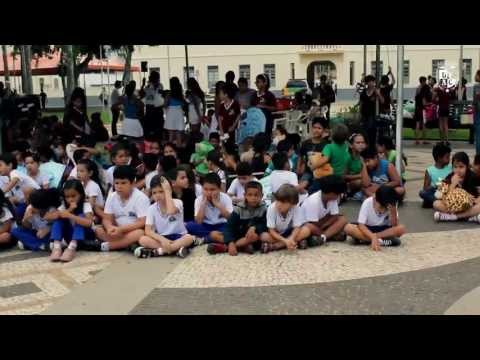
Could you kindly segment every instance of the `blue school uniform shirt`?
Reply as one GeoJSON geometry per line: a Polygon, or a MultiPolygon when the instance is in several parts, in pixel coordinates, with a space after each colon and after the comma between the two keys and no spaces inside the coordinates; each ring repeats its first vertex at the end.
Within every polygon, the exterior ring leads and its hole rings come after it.
{"type": "Polygon", "coordinates": [[[373,171],[369,171],[369,175],[371,179],[372,183],[379,185],[387,184],[390,180],[388,174],[389,161],[384,159],[380,159],[379,164],[376,170],[372,172],[373,171]]]}

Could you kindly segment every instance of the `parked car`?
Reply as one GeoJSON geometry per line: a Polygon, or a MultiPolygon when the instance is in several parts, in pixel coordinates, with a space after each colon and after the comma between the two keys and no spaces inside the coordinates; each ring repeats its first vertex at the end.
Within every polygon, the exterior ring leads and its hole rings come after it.
{"type": "Polygon", "coordinates": [[[310,89],[306,80],[304,79],[292,79],[288,81],[286,85],[283,89],[283,94],[284,96],[293,97],[297,92],[301,91],[306,92],[306,93],[311,95],[312,93],[310,89]]]}

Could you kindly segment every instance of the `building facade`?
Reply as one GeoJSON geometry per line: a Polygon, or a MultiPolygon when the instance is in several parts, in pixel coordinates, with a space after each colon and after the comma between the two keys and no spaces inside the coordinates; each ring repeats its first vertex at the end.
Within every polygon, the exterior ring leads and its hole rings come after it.
{"type": "MultiPolygon", "coordinates": [[[[199,82],[203,89],[212,89],[216,81],[224,80],[226,71],[233,70],[237,77],[245,77],[253,84],[256,74],[265,73],[271,77],[271,88],[278,91],[284,87],[289,79],[306,79],[311,86],[317,83],[321,74],[325,74],[336,84],[338,89],[354,89],[356,84],[361,78],[363,71],[363,45],[188,45],[188,55],[190,72],[199,82]]],[[[419,77],[431,75],[436,77],[440,68],[448,68],[453,77],[458,79],[458,68],[460,53],[460,45],[406,45],[403,68],[404,82],[406,88],[413,88],[417,86],[419,77]]],[[[176,76],[184,81],[186,72],[185,45],[155,46],[140,45],[136,47],[133,57],[133,65],[139,65],[143,61],[147,61],[149,70],[159,70],[162,82],[168,88],[168,77],[176,76]]],[[[475,71],[480,68],[480,45],[465,45],[463,51],[464,76],[469,84],[473,83],[475,71]]],[[[385,74],[390,66],[396,76],[397,70],[396,45],[381,45],[381,73],[385,74]]],[[[367,45],[367,74],[375,74],[375,45],[367,45]]]]}

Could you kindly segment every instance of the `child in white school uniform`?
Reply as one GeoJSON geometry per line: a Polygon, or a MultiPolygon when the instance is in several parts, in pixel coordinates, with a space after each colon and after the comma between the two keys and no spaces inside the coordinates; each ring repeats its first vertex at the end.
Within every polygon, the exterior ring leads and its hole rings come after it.
{"type": "Polygon", "coordinates": [[[378,251],[381,246],[398,246],[401,244],[400,237],[405,234],[406,230],[404,226],[400,224],[398,218],[397,205],[399,200],[399,196],[392,186],[382,185],[377,190],[374,196],[366,199],[363,203],[360,210],[357,223],[348,224],[345,228],[345,232],[353,238],[356,243],[370,243],[373,250],[378,251]]]}
{"type": "Polygon", "coordinates": [[[274,195],[275,200],[268,208],[266,217],[267,221],[268,234],[262,234],[262,252],[267,253],[273,250],[278,250],[284,248],[291,250],[298,248],[303,249],[307,249],[307,238],[311,235],[311,231],[307,226],[303,226],[304,222],[304,217],[301,209],[298,205],[299,199],[299,194],[297,189],[293,185],[287,184],[283,184],[274,195]]]}
{"type": "Polygon", "coordinates": [[[136,257],[141,258],[155,257],[175,253],[178,257],[185,258],[189,253],[189,246],[193,245],[194,237],[188,234],[184,223],[183,210],[183,204],[181,200],[172,198],[172,187],[166,178],[156,175],[151,182],[151,190],[155,203],[149,207],[146,218],[145,235],[141,237],[139,242],[141,246],[136,249],[134,253],[136,257]]]}

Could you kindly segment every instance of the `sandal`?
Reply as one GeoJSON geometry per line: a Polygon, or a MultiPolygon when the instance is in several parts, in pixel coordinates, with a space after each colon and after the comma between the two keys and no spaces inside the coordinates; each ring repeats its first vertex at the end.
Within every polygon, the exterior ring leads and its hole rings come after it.
{"type": "Polygon", "coordinates": [[[54,247],[52,250],[50,257],[50,261],[53,262],[57,262],[61,261],[62,255],[62,249],[57,247],[54,247]]]}
{"type": "Polygon", "coordinates": [[[76,249],[73,249],[69,247],[67,247],[63,253],[63,254],[60,259],[60,261],[64,262],[68,262],[72,261],[75,256],[76,252],[76,249]]]}

